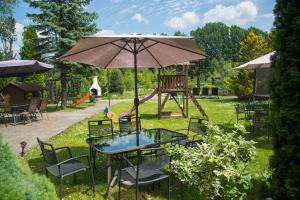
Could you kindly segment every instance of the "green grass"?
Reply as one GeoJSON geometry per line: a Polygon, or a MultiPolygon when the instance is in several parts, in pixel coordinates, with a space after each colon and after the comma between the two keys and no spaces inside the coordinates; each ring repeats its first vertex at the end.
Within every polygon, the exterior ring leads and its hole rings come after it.
{"type": "MultiPolygon", "coordinates": [[[[251,163],[249,167],[249,171],[254,178],[253,183],[253,188],[249,193],[249,199],[262,199],[267,197],[267,194],[263,187],[261,180],[261,173],[268,168],[268,160],[272,152],[271,145],[264,134],[259,137],[255,138],[257,147],[255,159],[251,163]]],[[[50,139],[49,142],[57,146],[70,146],[74,155],[88,154],[88,146],[85,142],[88,133],[87,126],[87,121],[93,119],[100,119],[104,117],[102,112],[88,119],[82,121],[69,128],[62,133],[50,139]]],[[[206,111],[212,123],[217,124],[226,129],[231,129],[236,121],[235,111],[233,105],[238,102],[235,98],[227,98],[217,99],[201,99],[200,102],[206,111]]],[[[153,100],[140,105],[140,110],[143,128],[148,128],[161,127],[173,130],[180,128],[186,128],[188,125],[188,119],[180,118],[165,119],[157,120],[157,101],[153,100]]],[[[92,199],[89,176],[82,172],[78,178],[78,184],[73,184],[72,177],[66,179],[66,185],[64,193],[64,199],[92,199]]],[[[98,169],[96,177],[96,199],[104,199],[106,188],[106,157],[100,154],[97,159],[97,163],[98,169]]],[[[29,166],[34,172],[44,174],[43,163],[38,146],[29,151],[24,158],[24,164],[29,166]]],[[[161,183],[162,187],[156,189],[153,193],[151,189],[145,188],[143,190],[148,199],[165,199],[166,195],[165,184],[161,183]]],[[[110,110],[118,114],[127,110],[133,104],[124,102],[112,106],[110,110]]],[[[185,188],[185,199],[199,199],[197,192],[191,189],[185,188]]],[[[173,181],[172,199],[179,199],[179,189],[177,181],[173,181]]],[[[121,196],[126,196],[122,199],[131,199],[134,193],[133,189],[124,190],[121,196]]],[[[177,106],[170,101],[166,105],[165,111],[178,111],[177,106]]],[[[190,101],[190,116],[199,116],[199,113],[190,101]]],[[[59,192],[59,181],[51,177],[57,188],[59,192]]],[[[59,154],[60,159],[67,157],[64,151],[59,154]]],[[[117,188],[115,187],[113,191],[112,197],[117,197],[117,188]]]]}
{"type": "Polygon", "coordinates": [[[61,109],[60,105],[60,103],[56,109],[57,104],[48,104],[47,107],[47,111],[48,113],[53,112],[61,111],[66,112],[71,112],[77,110],[84,109],[86,108],[94,105],[92,102],[91,104],[89,100],[87,100],[85,101],[79,105],[74,105],[70,102],[68,102],[68,105],[66,109],[64,110],[61,109]]]}

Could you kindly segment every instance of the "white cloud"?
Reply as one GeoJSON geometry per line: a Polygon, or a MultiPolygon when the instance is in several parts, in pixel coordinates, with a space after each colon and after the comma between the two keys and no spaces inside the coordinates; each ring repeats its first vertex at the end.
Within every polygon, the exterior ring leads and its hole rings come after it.
{"type": "Polygon", "coordinates": [[[178,17],[178,16],[172,18],[166,21],[165,20],[165,25],[174,29],[179,30],[183,30],[192,26],[200,22],[199,17],[195,12],[185,12],[182,16],[178,17]]]}
{"type": "Polygon", "coordinates": [[[254,20],[257,16],[257,8],[255,4],[251,1],[244,1],[232,6],[224,6],[220,4],[216,5],[216,7],[208,11],[204,14],[204,18],[203,21],[204,23],[211,22],[222,22],[228,25],[243,25],[254,20]]]}
{"type": "Polygon", "coordinates": [[[149,20],[145,18],[140,14],[139,13],[135,13],[131,18],[132,20],[138,22],[139,23],[144,22],[146,24],[150,23],[149,22],[149,20]]]}
{"type": "Polygon", "coordinates": [[[106,29],[104,29],[100,31],[95,34],[96,36],[107,35],[116,35],[116,33],[112,30],[106,29]]]}
{"type": "Polygon", "coordinates": [[[14,55],[15,53],[18,59],[19,56],[20,49],[23,45],[23,41],[22,40],[23,36],[22,35],[24,31],[24,25],[20,23],[16,22],[15,29],[16,41],[14,41],[12,49],[13,49],[14,55]]]}

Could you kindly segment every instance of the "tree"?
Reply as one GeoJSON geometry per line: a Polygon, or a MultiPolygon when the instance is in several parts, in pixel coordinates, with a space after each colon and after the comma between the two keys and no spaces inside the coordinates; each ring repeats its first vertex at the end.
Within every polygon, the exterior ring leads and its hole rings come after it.
{"type": "Polygon", "coordinates": [[[13,16],[13,10],[15,3],[16,5],[16,0],[0,0],[1,5],[0,8],[0,60],[6,60],[11,59],[14,57],[12,47],[13,43],[15,40],[15,20],[13,16]]]}
{"type": "MultiPolygon", "coordinates": [[[[240,46],[240,51],[239,55],[240,61],[242,63],[250,62],[249,61],[265,54],[271,52],[271,47],[261,35],[257,35],[254,31],[250,31],[247,35],[244,40],[241,41],[240,46]]],[[[246,99],[250,97],[252,95],[253,91],[253,86],[254,82],[253,77],[253,70],[240,70],[237,76],[232,78],[230,82],[230,86],[233,91],[238,97],[242,99],[246,99]]]]}
{"type": "Polygon", "coordinates": [[[134,83],[133,74],[131,69],[125,69],[124,72],[123,77],[124,75],[124,79],[125,89],[128,91],[132,91],[134,88],[134,83]]]}
{"type": "MultiPolygon", "coordinates": [[[[20,51],[20,55],[21,59],[28,59],[41,60],[41,54],[38,50],[38,45],[39,47],[38,40],[38,36],[34,28],[35,27],[29,26],[27,27],[25,27],[23,34],[23,45],[20,51]]],[[[46,75],[44,73],[42,74],[34,74],[30,76],[24,77],[26,78],[21,78],[23,82],[29,82],[38,83],[43,86],[45,86],[45,79],[46,75]]]]}
{"type": "Polygon", "coordinates": [[[125,87],[124,83],[123,76],[122,72],[118,69],[115,69],[110,72],[110,80],[109,91],[112,93],[116,93],[123,94],[125,87]]]}
{"type": "Polygon", "coordinates": [[[229,27],[222,23],[218,22],[219,23],[207,23],[205,26],[197,28],[196,30],[191,32],[191,35],[194,36],[200,48],[204,50],[207,54],[208,58],[204,60],[196,62],[197,67],[191,68],[190,70],[190,74],[197,77],[197,82],[198,88],[200,85],[200,79],[203,81],[207,81],[210,76],[215,72],[214,65],[212,60],[215,59],[236,62],[239,60],[240,43],[244,38],[247,31],[237,26],[233,26],[229,27]]]}
{"type": "Polygon", "coordinates": [[[78,1],[64,0],[47,0],[41,1],[29,0],[25,0],[31,7],[39,9],[41,11],[35,13],[27,14],[34,23],[33,27],[40,33],[41,37],[38,38],[39,42],[39,49],[42,54],[43,58],[46,58],[55,65],[55,67],[61,70],[60,76],[61,82],[61,92],[62,108],[65,109],[67,104],[67,79],[68,69],[76,67],[78,68],[82,67],[82,65],[71,62],[56,60],[58,58],[74,46],[76,42],[81,36],[93,34],[97,31],[96,25],[93,21],[98,17],[95,13],[90,13],[85,10],[85,7],[90,4],[91,0],[82,0],[78,1]]]}
{"type": "Polygon", "coordinates": [[[299,190],[300,181],[300,108],[299,98],[300,72],[300,8],[298,0],[277,0],[274,12],[275,16],[275,20],[274,24],[275,30],[275,39],[274,46],[276,53],[273,59],[272,67],[275,72],[271,84],[271,98],[273,103],[272,110],[273,144],[274,154],[271,160],[271,166],[274,170],[273,183],[274,199],[299,199],[300,195],[300,188],[299,190]]]}

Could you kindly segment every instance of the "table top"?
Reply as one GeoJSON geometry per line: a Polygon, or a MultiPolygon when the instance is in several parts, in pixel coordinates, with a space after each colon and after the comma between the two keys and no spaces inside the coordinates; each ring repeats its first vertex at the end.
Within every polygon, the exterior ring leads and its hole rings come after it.
{"type": "Polygon", "coordinates": [[[167,143],[176,142],[187,138],[187,136],[183,134],[173,131],[161,128],[154,129],[141,129],[139,136],[139,145],[135,144],[137,143],[136,138],[136,134],[134,133],[129,134],[121,136],[119,135],[105,137],[101,137],[89,138],[86,141],[89,145],[93,147],[96,151],[105,154],[117,154],[129,152],[148,147],[155,145],[163,144],[167,143]]]}

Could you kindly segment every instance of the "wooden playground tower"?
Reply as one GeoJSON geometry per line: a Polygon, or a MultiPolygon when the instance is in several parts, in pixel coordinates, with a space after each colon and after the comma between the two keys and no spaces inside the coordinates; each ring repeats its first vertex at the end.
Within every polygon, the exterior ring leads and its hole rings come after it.
{"type": "Polygon", "coordinates": [[[188,64],[184,64],[183,67],[182,73],[174,75],[166,75],[161,73],[161,69],[159,69],[158,78],[158,85],[157,89],[158,99],[158,118],[167,117],[185,117],[185,118],[189,116],[189,97],[195,105],[198,110],[204,118],[208,119],[208,117],[204,110],[196,99],[189,90],[188,83],[188,64]],[[171,97],[176,103],[176,104],[181,111],[181,113],[171,112],[163,112],[165,105],[171,97]],[[179,102],[179,93],[182,97],[182,103],[179,102]],[[163,94],[166,94],[163,100],[163,94]]]}

